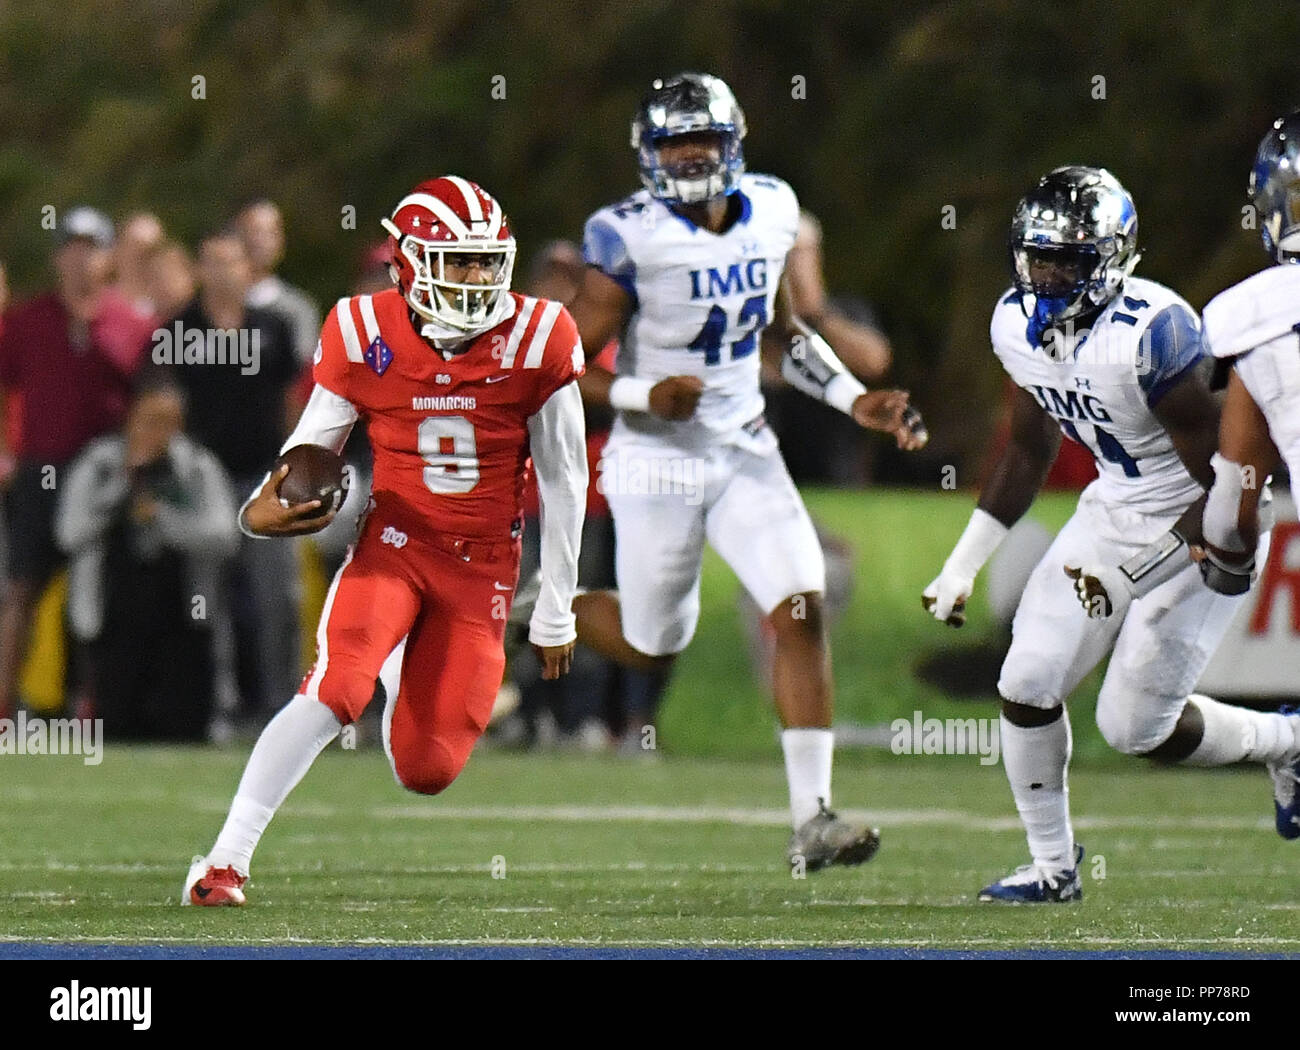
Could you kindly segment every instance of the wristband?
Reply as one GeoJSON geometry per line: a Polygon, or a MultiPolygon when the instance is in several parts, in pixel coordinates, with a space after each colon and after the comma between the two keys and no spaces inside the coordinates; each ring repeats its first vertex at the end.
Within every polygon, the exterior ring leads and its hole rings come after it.
{"type": "Polygon", "coordinates": [[[1200,569],[1203,580],[1208,587],[1218,593],[1230,596],[1234,596],[1246,593],[1252,585],[1255,563],[1253,555],[1246,564],[1230,564],[1222,560],[1210,550],[1205,549],[1205,557],[1200,563],[1200,569]]]}
{"type": "Polygon", "coordinates": [[[653,380],[628,376],[621,376],[614,379],[609,388],[608,394],[610,405],[618,411],[650,412],[650,394],[655,384],[653,380]]]}
{"type": "Polygon", "coordinates": [[[1215,480],[1208,497],[1203,517],[1203,531],[1205,540],[1214,546],[1231,553],[1245,552],[1246,545],[1238,527],[1240,503],[1244,488],[1244,475],[1242,466],[1227,459],[1217,452],[1211,457],[1211,464],[1215,472],[1215,480]]]}
{"type": "Polygon", "coordinates": [[[866,387],[848,372],[841,372],[833,376],[824,389],[824,402],[847,415],[852,415],[853,405],[857,398],[867,392],[866,387]]]}
{"type": "Polygon", "coordinates": [[[1008,527],[978,506],[973,512],[966,528],[945,563],[944,570],[964,578],[974,578],[1009,531],[1008,527]]]}
{"type": "Polygon", "coordinates": [[[1176,532],[1171,530],[1118,566],[1133,599],[1144,597],[1157,587],[1176,576],[1191,564],[1187,554],[1186,541],[1176,532]]]}

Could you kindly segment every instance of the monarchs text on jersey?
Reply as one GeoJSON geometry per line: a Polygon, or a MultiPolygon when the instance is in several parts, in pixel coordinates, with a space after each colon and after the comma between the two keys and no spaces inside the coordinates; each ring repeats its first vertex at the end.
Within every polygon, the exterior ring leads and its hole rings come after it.
{"type": "Polygon", "coordinates": [[[1089,449],[1097,461],[1099,476],[1090,488],[1107,503],[1126,505],[1138,511],[1156,515],[1180,511],[1203,491],[1185,468],[1167,431],[1154,414],[1155,406],[1204,355],[1198,319],[1191,307],[1173,291],[1153,281],[1130,277],[1117,297],[1104,306],[1089,326],[1070,333],[1048,332],[1046,340],[1031,342],[1019,292],[1006,293],[993,313],[991,332],[993,347],[1008,375],[1056,419],[1064,434],[1089,449]]]}
{"type": "Polygon", "coordinates": [[[759,337],[773,316],[776,292],[798,226],[799,210],[795,194],[784,181],[767,175],[744,174],[734,196],[740,211],[731,226],[718,235],[698,226],[643,190],[590,216],[584,232],[584,257],[626,290],[634,309],[619,349],[616,373],[658,381],[674,375],[697,375],[704,381],[704,390],[692,420],[676,424],[646,413],[621,413],[616,429],[670,437],[676,442],[726,440],[743,434],[743,426],[762,413],[763,401],[759,388],[759,337]]]}
{"type": "Polygon", "coordinates": [[[509,293],[514,309],[501,323],[471,339],[461,352],[445,357],[419,334],[398,289],[340,300],[325,319],[313,375],[317,384],[352,403],[366,424],[374,459],[372,492],[376,505],[396,527],[418,533],[430,530],[458,537],[505,539],[521,511],[529,444],[528,421],[555,391],[582,374],[582,349],[574,322],[561,303],[509,293]]]}

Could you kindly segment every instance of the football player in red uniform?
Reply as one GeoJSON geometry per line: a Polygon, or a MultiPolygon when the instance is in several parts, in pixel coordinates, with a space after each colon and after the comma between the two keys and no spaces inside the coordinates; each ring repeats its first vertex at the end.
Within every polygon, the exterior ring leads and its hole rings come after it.
{"type": "MultiPolygon", "coordinates": [[[[339,451],[356,419],[365,419],[374,453],[373,497],[356,542],[329,588],[317,634],[317,660],[294,697],[265,728],[253,751],[213,851],[190,866],[181,903],[240,905],[253,850],[277,808],[327,744],[366,707],[381,671],[388,696],[382,739],[398,782],[414,792],[438,794],[458,775],[489,718],[504,669],[503,635],[518,573],[521,501],[531,453],[544,512],[541,541],[543,588],[529,625],[547,679],[568,671],[575,635],[572,601],[588,476],[581,400],[576,383],[584,365],[575,323],[561,304],[509,291],[516,244],[498,202],[471,181],[448,175],[416,186],[387,220],[396,289],[339,300],[324,323],[314,365],[315,388],[286,449],[306,442],[339,451]]],[[[318,531],[334,514],[319,514],[320,501],[284,506],[276,493],[287,467],[263,483],[240,511],[241,528],[256,536],[289,536],[318,531]]]]}

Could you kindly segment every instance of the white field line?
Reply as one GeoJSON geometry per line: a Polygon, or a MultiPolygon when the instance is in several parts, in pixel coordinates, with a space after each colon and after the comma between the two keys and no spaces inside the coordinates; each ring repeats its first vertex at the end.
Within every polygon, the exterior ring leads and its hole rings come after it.
{"type": "MultiPolygon", "coordinates": [[[[436,803],[382,806],[363,810],[314,803],[298,805],[286,804],[282,816],[322,819],[359,815],[377,821],[419,820],[596,823],[732,824],[741,826],[788,827],[789,810],[716,806],[588,805],[444,805],[436,803]]],[[[1247,831],[1273,827],[1273,817],[1262,809],[1258,817],[1205,814],[1193,816],[1139,814],[1127,815],[1078,815],[1073,820],[1075,829],[1116,829],[1188,831],[1247,831]]],[[[885,828],[896,827],[952,826],[982,832],[1021,831],[1017,815],[984,816],[951,809],[839,810],[840,815],[850,819],[867,821],[885,828]]],[[[208,803],[196,808],[225,814],[227,806],[208,803]]]]}
{"type": "MultiPolygon", "coordinates": [[[[588,864],[543,862],[510,864],[508,871],[513,874],[590,875],[604,873],[637,873],[675,875],[768,875],[783,869],[772,864],[688,863],[628,861],[588,864]]],[[[343,876],[361,880],[388,879],[399,876],[454,875],[479,875],[492,872],[492,863],[485,861],[481,863],[384,867],[380,872],[367,863],[359,869],[336,863],[327,867],[321,864],[307,866],[278,863],[271,865],[271,879],[318,875],[331,878],[343,876]]],[[[80,863],[47,859],[27,862],[11,861],[0,862],[0,872],[37,872],[114,875],[171,875],[186,865],[130,863],[80,863]]],[[[1177,869],[1141,872],[1144,878],[1174,878],[1241,879],[1240,866],[1226,866],[1221,868],[1177,869]]],[[[0,891],[0,898],[62,898],[67,895],[58,891],[0,891]]],[[[1252,878],[1282,878],[1290,876],[1291,871],[1280,866],[1252,870],[1252,878]]],[[[896,903],[902,905],[919,903],[910,899],[894,902],[870,901],[866,904],[896,903]]],[[[1300,908],[1298,903],[1273,905],[1279,908],[1300,908]]],[[[829,905],[828,899],[809,902],[829,905]]]]}

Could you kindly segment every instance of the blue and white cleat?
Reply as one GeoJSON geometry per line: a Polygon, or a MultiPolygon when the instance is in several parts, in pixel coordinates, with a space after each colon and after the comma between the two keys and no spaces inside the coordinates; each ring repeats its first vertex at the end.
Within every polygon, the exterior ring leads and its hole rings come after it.
{"type": "MultiPolygon", "coordinates": [[[[1292,757],[1277,765],[1269,764],[1267,768],[1273,782],[1276,830],[1281,837],[1288,840],[1300,839],[1300,757],[1292,757]]],[[[1295,707],[1283,707],[1280,712],[1294,724],[1297,740],[1300,740],[1300,714],[1295,707]]]]}
{"type": "Polygon", "coordinates": [[[1018,867],[1013,874],[993,883],[981,890],[977,900],[982,902],[1027,903],[1063,903],[1082,899],[1082,889],[1079,868],[1084,858],[1084,847],[1075,843],[1075,867],[1064,871],[1046,872],[1033,863],[1018,867]]]}

